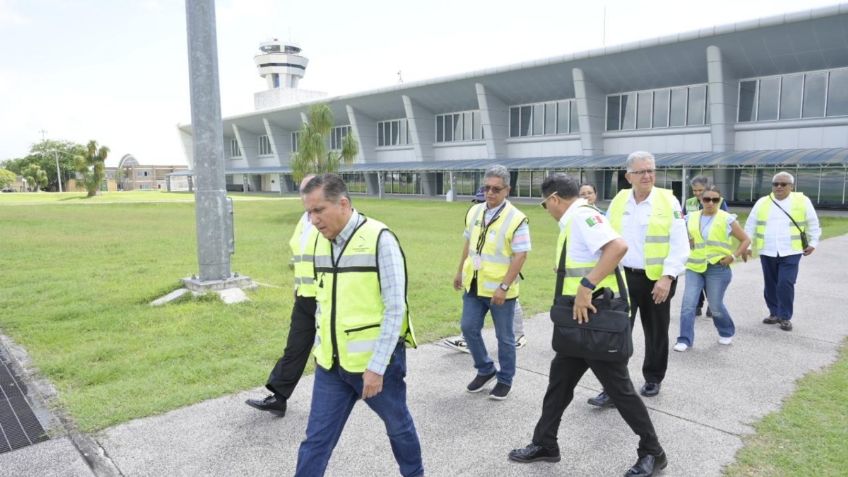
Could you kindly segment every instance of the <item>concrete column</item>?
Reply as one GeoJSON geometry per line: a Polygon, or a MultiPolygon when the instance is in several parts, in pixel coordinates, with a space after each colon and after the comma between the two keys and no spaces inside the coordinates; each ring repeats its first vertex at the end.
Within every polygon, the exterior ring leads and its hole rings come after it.
{"type": "Polygon", "coordinates": [[[290,163],[291,145],[291,136],[289,132],[284,130],[276,125],[270,122],[267,118],[263,118],[263,122],[265,127],[266,133],[268,135],[273,153],[277,162],[281,166],[290,163]]]}
{"type": "Polygon", "coordinates": [[[589,79],[579,67],[572,70],[574,84],[575,98],[577,105],[581,144],[584,156],[604,155],[602,134],[605,128],[605,114],[606,100],[604,92],[600,87],[589,79]]]}
{"type": "Polygon", "coordinates": [[[377,128],[377,121],[356,110],[351,105],[346,105],[346,109],[351,127],[351,131],[359,145],[359,152],[354,162],[376,162],[375,151],[378,143],[377,128]]]}
{"type": "Polygon", "coordinates": [[[410,141],[414,149],[416,160],[420,162],[428,162],[434,160],[433,146],[435,139],[435,114],[428,110],[418,103],[412,100],[409,96],[403,95],[402,99],[409,128],[410,141]]]}
{"type": "Polygon", "coordinates": [[[225,187],[223,133],[220,104],[220,94],[218,74],[216,28],[214,0],[194,0],[186,1],[191,113],[191,120],[193,132],[193,165],[199,188],[195,194],[196,208],[198,264],[200,281],[225,280],[231,276],[229,246],[230,232],[227,222],[228,208],[225,187]]]}
{"type": "Polygon", "coordinates": [[[372,196],[377,196],[382,197],[382,182],[379,173],[366,173],[365,178],[367,191],[367,195],[372,196]]]}
{"type": "Polygon", "coordinates": [[[497,159],[506,158],[507,154],[506,143],[509,125],[509,107],[505,102],[496,96],[481,83],[476,83],[475,85],[483,130],[484,138],[487,150],[487,157],[490,159],[497,159]]]}
{"type": "Polygon", "coordinates": [[[245,168],[257,164],[258,148],[258,135],[252,133],[234,124],[232,126],[234,134],[242,153],[245,163],[245,168]]]}
{"type": "Polygon", "coordinates": [[[708,97],[710,112],[712,147],[712,152],[730,152],[734,150],[735,137],[734,126],[736,120],[738,79],[734,73],[728,61],[724,58],[720,48],[714,46],[710,46],[706,49],[708,81],[708,97]]]}

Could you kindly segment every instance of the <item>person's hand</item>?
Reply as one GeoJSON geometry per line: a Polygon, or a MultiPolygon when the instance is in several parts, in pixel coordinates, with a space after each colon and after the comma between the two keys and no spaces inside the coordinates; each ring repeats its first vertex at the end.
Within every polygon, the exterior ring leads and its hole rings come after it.
{"type": "Polygon", "coordinates": [[[463,287],[462,281],[462,272],[457,272],[457,273],[453,281],[453,286],[456,291],[460,291],[463,287]]]}
{"type": "Polygon", "coordinates": [[[741,254],[741,259],[742,257],[743,261],[747,262],[747,259],[753,257],[753,253],[752,249],[748,249],[741,254]]]}
{"type": "Polygon", "coordinates": [[[804,256],[808,256],[814,252],[815,248],[816,247],[810,246],[808,246],[804,249],[803,254],[804,256]]]}
{"type": "Polygon", "coordinates": [[[362,399],[368,399],[377,395],[382,391],[383,383],[383,376],[367,369],[363,374],[363,384],[362,399]]]}
{"type": "Polygon", "coordinates": [[[499,287],[498,287],[494,293],[491,300],[491,304],[496,305],[502,305],[505,301],[506,292],[504,291],[499,287]]]}
{"type": "Polygon", "coordinates": [[[724,257],[718,262],[721,264],[725,266],[729,266],[735,259],[733,255],[729,255],[724,257]]]}
{"type": "Polygon", "coordinates": [[[658,280],[657,280],[652,291],[652,295],[655,304],[660,304],[664,302],[668,299],[672,280],[669,276],[665,275],[658,280]]]}
{"type": "Polygon", "coordinates": [[[581,285],[578,288],[573,308],[573,318],[580,324],[589,322],[589,311],[597,313],[597,308],[591,303],[592,293],[593,291],[581,285]]]}

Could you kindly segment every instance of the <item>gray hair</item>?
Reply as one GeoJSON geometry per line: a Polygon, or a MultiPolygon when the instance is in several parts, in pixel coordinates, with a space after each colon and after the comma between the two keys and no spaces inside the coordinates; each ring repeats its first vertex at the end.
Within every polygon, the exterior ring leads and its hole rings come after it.
{"type": "Polygon", "coordinates": [[[484,180],[490,177],[501,178],[505,186],[510,186],[510,174],[508,170],[505,166],[499,165],[493,165],[486,169],[484,176],[484,180]]]}
{"type": "Polygon", "coordinates": [[[625,166],[628,172],[632,172],[632,168],[634,163],[638,161],[650,161],[655,164],[655,157],[650,152],[642,151],[635,151],[628,155],[625,166]]]}
{"type": "Polygon", "coordinates": [[[779,172],[773,176],[772,182],[776,181],[779,177],[787,177],[789,183],[794,185],[794,176],[788,172],[786,171],[781,171],[779,172]]]}
{"type": "Polygon", "coordinates": [[[345,183],[341,177],[335,174],[327,173],[316,176],[309,180],[302,190],[302,195],[307,195],[317,189],[322,189],[324,197],[327,201],[337,204],[343,196],[350,201],[350,197],[345,183]]]}
{"type": "Polygon", "coordinates": [[[706,188],[706,187],[710,185],[711,181],[708,177],[701,175],[700,175],[693,177],[690,181],[690,186],[693,187],[696,185],[700,185],[706,188]]]}
{"type": "Polygon", "coordinates": [[[578,179],[563,173],[556,173],[545,178],[541,186],[543,198],[546,198],[555,192],[560,198],[567,199],[577,197],[580,187],[580,183],[578,179]]]}

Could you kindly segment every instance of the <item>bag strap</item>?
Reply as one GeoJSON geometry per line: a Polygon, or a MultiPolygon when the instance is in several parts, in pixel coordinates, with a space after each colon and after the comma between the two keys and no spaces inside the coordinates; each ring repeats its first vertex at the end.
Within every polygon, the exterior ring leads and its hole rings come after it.
{"type": "Polygon", "coordinates": [[[803,233],[806,232],[802,229],[800,227],[791,215],[776,202],[773,197],[772,194],[769,194],[769,197],[774,204],[775,205],[783,212],[789,217],[793,224],[799,231],[799,232],[803,233]]]}
{"type": "MultiPolygon", "coordinates": [[[[564,241],[556,273],[557,277],[555,287],[555,291],[554,302],[556,302],[556,298],[562,295],[564,284],[564,279],[566,275],[565,265],[565,261],[567,246],[567,237],[564,241]]],[[[629,301],[628,291],[620,270],[620,266],[616,265],[615,270],[615,274],[619,290],[620,297],[627,299],[629,301]]]]}

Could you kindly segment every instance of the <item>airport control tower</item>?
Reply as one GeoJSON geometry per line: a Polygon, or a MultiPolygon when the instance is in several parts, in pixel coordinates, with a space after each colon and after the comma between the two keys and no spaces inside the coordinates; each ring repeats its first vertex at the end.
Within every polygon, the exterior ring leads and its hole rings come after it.
{"type": "Polygon", "coordinates": [[[266,82],[268,90],[255,94],[255,106],[257,110],[297,103],[326,96],[326,93],[299,89],[298,84],[303,75],[310,60],[301,54],[301,48],[289,42],[285,43],[273,37],[273,39],[260,43],[260,53],[253,57],[259,74],[266,82]]]}

